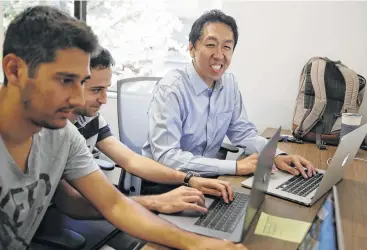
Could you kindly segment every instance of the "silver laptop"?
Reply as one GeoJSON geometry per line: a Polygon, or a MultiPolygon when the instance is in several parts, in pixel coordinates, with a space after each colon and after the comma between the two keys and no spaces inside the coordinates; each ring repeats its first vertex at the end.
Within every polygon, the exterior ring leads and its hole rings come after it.
{"type": "Polygon", "coordinates": [[[333,186],[332,192],[328,196],[325,200],[323,204],[315,217],[307,233],[304,238],[299,245],[297,249],[300,250],[322,250],[326,249],[331,250],[344,250],[344,239],[342,229],[340,213],[340,209],[338,195],[336,186],[333,186]]]}
{"type": "MultiPolygon", "coordinates": [[[[304,205],[310,206],[316,202],[320,197],[330,190],[332,186],[339,182],[344,177],[344,168],[349,165],[354,158],[367,133],[367,124],[364,125],[342,137],[338,147],[326,171],[325,170],[317,169],[317,175],[307,179],[303,178],[302,175],[294,176],[283,171],[277,171],[271,176],[267,193],[294,202],[304,205]]],[[[251,188],[254,180],[254,178],[252,177],[240,183],[244,186],[251,188]]],[[[324,164],[328,164],[325,159],[324,164]]]]}
{"type": "Polygon", "coordinates": [[[243,242],[245,236],[252,221],[260,207],[264,199],[266,190],[268,186],[269,180],[279,138],[280,138],[280,127],[260,153],[258,160],[257,168],[254,175],[255,179],[253,188],[250,195],[240,192],[235,192],[235,199],[229,204],[224,203],[222,199],[206,199],[205,204],[208,209],[207,214],[199,214],[195,212],[184,212],[173,215],[160,214],[159,216],[168,221],[186,230],[211,237],[230,240],[234,242],[243,242]]]}

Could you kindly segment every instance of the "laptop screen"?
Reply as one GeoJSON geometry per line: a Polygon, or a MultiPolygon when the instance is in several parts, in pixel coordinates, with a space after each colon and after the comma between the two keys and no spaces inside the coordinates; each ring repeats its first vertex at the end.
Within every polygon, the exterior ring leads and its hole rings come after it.
{"type": "Polygon", "coordinates": [[[266,191],[267,190],[271,174],[274,159],[278,143],[280,136],[281,127],[280,126],[276,132],[265,146],[260,153],[258,158],[257,167],[254,174],[254,179],[253,186],[251,190],[251,194],[246,213],[245,217],[242,237],[241,242],[243,242],[246,234],[249,230],[249,228],[254,219],[256,214],[259,210],[264,200],[266,191]]]}
{"type": "Polygon", "coordinates": [[[337,235],[337,229],[335,213],[335,200],[331,191],[327,198],[315,217],[310,228],[305,237],[297,249],[304,250],[338,250],[337,235]]]}

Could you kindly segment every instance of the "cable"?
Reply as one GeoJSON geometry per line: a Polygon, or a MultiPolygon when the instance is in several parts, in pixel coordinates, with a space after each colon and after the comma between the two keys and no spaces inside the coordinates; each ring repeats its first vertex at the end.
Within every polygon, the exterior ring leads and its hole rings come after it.
{"type": "Polygon", "coordinates": [[[332,159],[333,158],[329,158],[327,161],[327,165],[330,166],[330,162],[332,159]]]}
{"type": "MultiPolygon", "coordinates": [[[[354,160],[358,160],[367,162],[367,159],[366,159],[355,157],[354,160]]],[[[330,166],[330,162],[332,159],[333,158],[329,158],[327,161],[327,165],[330,166]]]]}
{"type": "Polygon", "coordinates": [[[355,157],[354,160],[358,160],[367,162],[367,159],[359,158],[355,157]]]}

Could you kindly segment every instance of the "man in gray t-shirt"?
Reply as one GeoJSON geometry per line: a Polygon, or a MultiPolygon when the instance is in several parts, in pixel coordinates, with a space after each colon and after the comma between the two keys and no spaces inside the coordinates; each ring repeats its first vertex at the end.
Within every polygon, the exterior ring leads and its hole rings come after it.
{"type": "Polygon", "coordinates": [[[2,210],[0,210],[0,239],[5,249],[18,249],[30,241],[39,225],[54,193],[61,177],[71,181],[87,175],[100,168],[94,162],[85,144],[85,140],[71,123],[68,122],[65,128],[57,130],[53,130],[42,128],[41,131],[34,135],[31,149],[28,159],[28,167],[24,173],[20,171],[17,165],[9,154],[0,136],[0,164],[2,167],[0,179],[0,206],[2,210]]]}
{"type": "Polygon", "coordinates": [[[140,205],[121,194],[108,180],[95,164],[83,138],[68,120],[74,109],[84,105],[83,84],[90,76],[89,62],[91,53],[97,48],[97,38],[86,24],[53,7],[37,6],[28,8],[19,14],[9,25],[4,39],[2,64],[4,73],[4,85],[0,89],[0,249],[13,250],[26,249],[46,210],[61,178],[65,178],[69,183],[96,207],[99,212],[115,226],[133,236],[179,249],[245,249],[244,245],[236,245],[230,242],[207,238],[183,231],[159,218],[140,205]]]}

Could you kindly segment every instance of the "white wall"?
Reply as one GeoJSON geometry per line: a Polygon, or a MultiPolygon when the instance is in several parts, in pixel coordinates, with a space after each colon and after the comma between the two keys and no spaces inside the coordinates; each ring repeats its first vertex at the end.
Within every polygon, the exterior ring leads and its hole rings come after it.
{"type": "MultiPolygon", "coordinates": [[[[269,126],[275,127],[281,125],[285,128],[290,128],[292,119],[294,103],[297,92],[300,71],[309,58],[313,56],[326,56],[333,60],[340,60],[349,67],[366,77],[367,77],[367,2],[254,2],[224,1],[222,10],[235,18],[239,27],[239,39],[230,70],[235,73],[243,96],[249,118],[254,122],[260,131],[269,126]]],[[[367,122],[367,100],[363,104],[364,121],[367,122]]]]}
{"type": "MultiPolygon", "coordinates": [[[[236,20],[239,27],[239,40],[230,69],[236,75],[249,117],[256,125],[260,132],[268,126],[275,127],[281,125],[285,128],[290,128],[292,119],[294,103],[297,92],[300,71],[309,58],[313,56],[326,56],[333,60],[340,60],[348,66],[367,78],[367,2],[246,2],[225,0],[222,5],[223,11],[227,14],[232,15],[236,20]]],[[[103,107],[102,111],[117,136],[116,100],[112,99],[103,107]]],[[[367,94],[363,105],[364,121],[367,122],[367,94]]]]}

